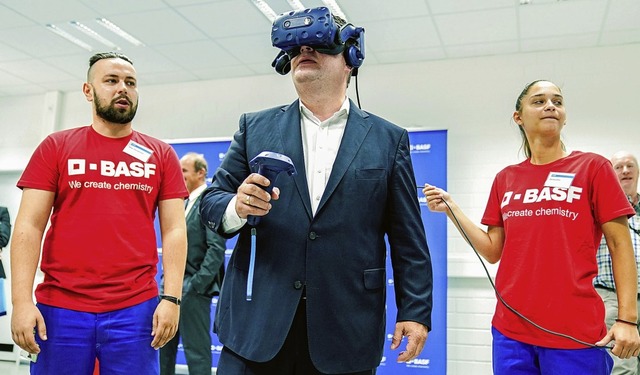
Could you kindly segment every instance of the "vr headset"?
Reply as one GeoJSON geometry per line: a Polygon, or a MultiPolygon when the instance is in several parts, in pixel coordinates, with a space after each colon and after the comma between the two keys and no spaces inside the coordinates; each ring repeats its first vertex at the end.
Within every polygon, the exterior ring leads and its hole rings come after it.
{"type": "Polygon", "coordinates": [[[347,65],[353,68],[351,75],[355,76],[365,57],[364,44],[364,27],[355,27],[349,22],[340,28],[327,7],[318,7],[297,11],[293,11],[279,15],[273,22],[271,34],[272,46],[282,49],[271,64],[279,74],[285,75],[291,70],[291,60],[299,54],[302,46],[308,46],[321,53],[335,55],[343,53],[347,65]]]}

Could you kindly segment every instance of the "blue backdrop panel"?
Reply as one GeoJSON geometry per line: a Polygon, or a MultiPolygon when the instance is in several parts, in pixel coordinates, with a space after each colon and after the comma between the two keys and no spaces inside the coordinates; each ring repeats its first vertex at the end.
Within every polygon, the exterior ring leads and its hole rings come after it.
{"type": "MultiPolygon", "coordinates": [[[[377,373],[383,375],[422,374],[446,374],[446,326],[447,282],[447,264],[446,215],[430,212],[426,205],[426,200],[420,189],[416,188],[421,208],[423,222],[427,235],[427,239],[432,260],[433,274],[433,298],[432,329],[429,333],[426,345],[422,353],[415,359],[406,363],[398,363],[397,358],[400,352],[406,348],[406,338],[399,347],[395,352],[390,349],[392,336],[395,328],[396,313],[394,285],[390,257],[387,257],[387,333],[383,358],[377,373]]],[[[409,133],[412,160],[417,184],[421,186],[427,183],[441,187],[446,189],[447,170],[447,133],[445,129],[436,131],[413,131],[409,133]]]]}
{"type": "MultiPolygon", "coordinates": [[[[387,257],[388,282],[387,309],[387,333],[383,357],[377,373],[382,375],[425,374],[446,374],[446,335],[447,267],[446,215],[431,213],[426,206],[426,201],[420,189],[415,188],[422,210],[422,215],[432,259],[434,281],[432,327],[425,348],[419,357],[407,363],[396,363],[397,356],[406,347],[406,338],[398,349],[394,351],[390,350],[391,340],[395,327],[396,311],[393,275],[391,271],[390,257],[387,257]]],[[[418,185],[422,185],[426,182],[446,189],[447,170],[447,130],[437,131],[410,131],[409,136],[413,164],[418,185]]],[[[209,139],[205,140],[183,140],[170,142],[180,158],[188,152],[196,152],[204,155],[209,165],[208,182],[224,157],[231,141],[227,139],[209,139]]],[[[213,367],[216,367],[222,347],[215,334],[211,331],[212,339],[213,367]]],[[[227,262],[235,245],[235,237],[227,241],[227,262]]],[[[186,364],[181,344],[178,349],[177,364],[186,364]]],[[[214,296],[212,303],[211,315],[213,321],[217,300],[214,296]]],[[[158,237],[158,247],[162,246],[158,237]]],[[[161,271],[161,261],[157,267],[161,271]]]]}

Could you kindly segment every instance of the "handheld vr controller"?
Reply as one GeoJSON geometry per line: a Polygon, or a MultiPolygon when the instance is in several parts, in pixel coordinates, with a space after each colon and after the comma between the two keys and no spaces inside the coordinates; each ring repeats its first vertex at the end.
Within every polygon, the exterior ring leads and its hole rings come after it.
{"type": "Polygon", "coordinates": [[[340,27],[327,7],[319,7],[280,14],[273,22],[271,36],[272,46],[282,49],[271,64],[279,74],[285,75],[291,70],[291,59],[298,55],[302,46],[308,46],[321,53],[335,55],[343,53],[347,64],[353,68],[352,75],[357,75],[357,70],[362,64],[365,57],[364,44],[364,27],[354,27],[350,22],[340,27]]]}
{"type": "MultiPolygon", "coordinates": [[[[269,151],[263,151],[249,162],[251,170],[267,178],[271,182],[269,186],[262,188],[269,193],[271,193],[278,177],[281,172],[285,172],[290,176],[296,175],[296,170],[294,165],[290,158],[282,154],[269,151]]],[[[248,216],[248,225],[255,226],[260,222],[260,217],[254,216],[248,216]]]]}

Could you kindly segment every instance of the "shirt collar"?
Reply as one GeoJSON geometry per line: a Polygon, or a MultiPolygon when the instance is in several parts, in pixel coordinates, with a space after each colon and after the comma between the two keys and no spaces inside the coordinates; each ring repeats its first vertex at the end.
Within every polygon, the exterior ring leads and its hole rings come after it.
{"type": "Polygon", "coordinates": [[[636,211],[636,215],[640,216],[640,194],[635,195],[639,198],[638,201],[638,203],[634,205],[633,203],[633,199],[629,196],[628,197],[629,201],[635,210],[636,211]]]}
{"type": "MultiPolygon", "coordinates": [[[[332,115],[329,119],[325,120],[325,122],[337,118],[344,116],[344,117],[348,117],[350,110],[350,100],[346,96],[339,110],[332,115]]],[[[299,101],[299,106],[301,114],[306,118],[320,124],[321,122],[313,113],[313,112],[306,107],[300,99],[299,101]]]]}
{"type": "Polygon", "coordinates": [[[189,201],[193,201],[207,188],[207,184],[205,183],[200,186],[192,191],[189,196],[189,201]]]}

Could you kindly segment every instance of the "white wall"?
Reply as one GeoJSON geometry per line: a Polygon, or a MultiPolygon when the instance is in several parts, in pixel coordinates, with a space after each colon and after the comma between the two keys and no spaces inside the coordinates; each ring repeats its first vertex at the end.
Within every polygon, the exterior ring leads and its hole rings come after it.
{"type": "MultiPolygon", "coordinates": [[[[448,189],[473,220],[479,223],[493,177],[504,166],[523,160],[519,151],[520,137],[511,117],[516,98],[526,83],[536,79],[550,79],[562,87],[568,114],[564,137],[567,148],[598,152],[608,157],[621,148],[640,154],[638,104],[640,44],[619,47],[547,52],[395,65],[367,66],[366,61],[360,72],[358,83],[362,108],[408,128],[448,129],[448,189]]],[[[203,137],[231,137],[241,113],[290,102],[296,97],[289,78],[274,74],[268,76],[156,86],[147,86],[140,81],[140,108],[134,124],[136,129],[164,139],[203,137]]],[[[448,308],[448,374],[491,374],[490,321],[495,305],[494,295],[475,256],[450,224],[448,230],[449,289],[448,308]]],[[[52,102],[57,105],[55,129],[64,129],[90,123],[90,106],[79,91],[56,96],[3,98],[0,102],[0,142],[3,151],[0,155],[0,170],[20,170],[43,135],[49,133],[52,102]]],[[[0,203],[9,207],[13,215],[17,212],[19,193],[0,196],[0,203]]],[[[15,185],[16,172],[0,173],[0,184],[15,185]]],[[[355,82],[351,81],[350,96],[355,100],[355,82]]],[[[0,332],[6,332],[4,321],[0,319],[0,332]]],[[[0,195],[8,190],[0,185],[0,195]]]]}

